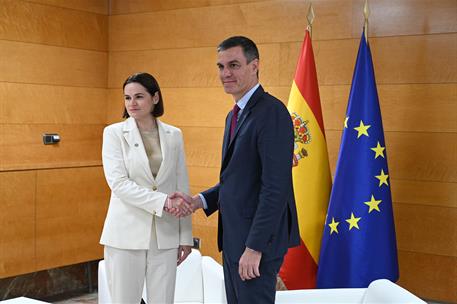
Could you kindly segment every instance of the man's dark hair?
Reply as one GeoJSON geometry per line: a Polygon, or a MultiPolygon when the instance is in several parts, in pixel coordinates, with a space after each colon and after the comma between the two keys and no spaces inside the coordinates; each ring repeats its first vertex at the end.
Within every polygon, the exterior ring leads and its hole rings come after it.
{"type": "MultiPolygon", "coordinates": [[[[127,78],[123,85],[123,90],[127,84],[132,83],[138,83],[144,87],[147,91],[152,97],[158,91],[159,100],[157,104],[153,107],[153,111],[150,113],[155,117],[161,117],[164,113],[164,108],[162,96],[160,88],[158,83],[156,79],[151,75],[143,72],[144,73],[137,73],[132,75],[127,78]]],[[[127,118],[130,117],[128,113],[126,108],[124,108],[123,118],[127,118]]]]}
{"type": "Polygon", "coordinates": [[[256,45],[253,41],[246,37],[242,36],[233,36],[223,41],[218,45],[217,50],[218,52],[226,50],[230,48],[239,46],[242,48],[244,55],[246,58],[248,63],[255,59],[259,59],[259,54],[258,49],[256,45]]]}

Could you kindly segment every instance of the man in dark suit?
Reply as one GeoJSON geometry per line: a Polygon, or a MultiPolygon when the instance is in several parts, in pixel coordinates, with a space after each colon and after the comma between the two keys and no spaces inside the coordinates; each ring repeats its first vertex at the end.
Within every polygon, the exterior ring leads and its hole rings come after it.
{"type": "Polygon", "coordinates": [[[218,47],[218,61],[219,75],[226,92],[234,97],[235,107],[227,116],[223,143],[222,161],[219,184],[193,197],[192,202],[194,209],[202,208],[207,216],[219,210],[218,233],[218,246],[223,252],[224,275],[227,299],[229,303],[263,304],[274,303],[276,278],[286,252],[289,247],[299,245],[299,236],[292,181],[292,164],[294,140],[294,133],[291,118],[287,109],[279,100],[265,92],[258,82],[259,54],[255,43],[246,37],[231,37],[222,42],[218,47]]]}

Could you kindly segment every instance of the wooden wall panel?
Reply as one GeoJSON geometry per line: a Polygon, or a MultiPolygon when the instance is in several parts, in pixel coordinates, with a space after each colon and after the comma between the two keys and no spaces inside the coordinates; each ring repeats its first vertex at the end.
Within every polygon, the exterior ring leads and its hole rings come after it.
{"type": "Polygon", "coordinates": [[[106,123],[106,113],[107,93],[106,89],[96,88],[84,88],[42,85],[24,84],[0,82],[0,121],[9,124],[99,124],[106,123]]]}
{"type": "Polygon", "coordinates": [[[391,188],[393,200],[396,202],[406,204],[417,204],[431,206],[437,206],[453,208],[457,208],[457,183],[430,182],[393,179],[391,188]]]}
{"type": "MultiPolygon", "coordinates": [[[[197,47],[208,46],[215,47],[225,38],[235,34],[247,36],[260,43],[298,41],[302,39],[306,26],[306,14],[309,6],[305,1],[283,0],[246,3],[226,6],[222,9],[218,7],[205,7],[190,9],[162,11],[153,13],[121,15],[110,17],[110,50],[114,51],[197,47]],[[151,35],[155,39],[136,39],[136,37],[146,37],[151,35]]],[[[351,38],[351,11],[342,9],[347,1],[336,0],[338,1],[318,1],[313,4],[316,10],[320,10],[321,18],[316,19],[314,35],[316,39],[351,38]]]]}
{"type": "Polygon", "coordinates": [[[101,155],[102,133],[104,125],[68,125],[58,124],[50,125],[42,124],[36,125],[28,124],[6,125],[0,124],[0,134],[3,134],[3,142],[0,142],[0,159],[2,160],[0,170],[17,170],[43,168],[91,166],[101,164],[101,155]],[[42,133],[58,133],[61,138],[60,144],[52,145],[44,145],[42,141],[42,133]]]}
{"type": "Polygon", "coordinates": [[[1,209],[0,216],[0,278],[7,277],[21,273],[26,273],[35,268],[35,192],[36,176],[35,172],[0,172],[0,205],[1,209]]]}
{"type": "Polygon", "coordinates": [[[53,6],[72,9],[77,10],[85,11],[104,15],[108,15],[108,11],[109,5],[110,0],[64,0],[66,1],[58,0],[22,0],[28,2],[37,3],[49,6],[53,6]]]}
{"type": "Polygon", "coordinates": [[[217,220],[218,216],[216,212],[207,218],[203,211],[198,211],[192,215],[193,235],[195,237],[200,238],[200,250],[203,255],[211,256],[215,259],[222,264],[222,258],[221,254],[218,250],[217,239],[217,220]]]}
{"type": "MultiPolygon", "coordinates": [[[[216,87],[220,87],[220,82],[216,65],[217,55],[216,47],[204,47],[206,48],[184,49],[159,50],[110,52],[109,61],[109,77],[108,88],[121,88],[126,78],[132,74],[138,72],[145,71],[157,76],[157,79],[161,88],[216,87]]],[[[278,45],[260,45],[259,50],[265,59],[261,64],[262,68],[261,73],[262,82],[266,85],[278,83],[279,77],[278,63],[280,54],[278,45]]]]}
{"type": "MultiPolygon", "coordinates": [[[[107,90],[107,94],[106,113],[106,118],[105,123],[110,124],[123,120],[122,116],[124,109],[124,105],[122,89],[111,89],[107,90]]],[[[168,110],[168,103],[165,99],[164,108],[165,114],[168,110]]]]}
{"type": "Polygon", "coordinates": [[[24,83],[37,84],[46,84],[106,88],[108,55],[104,52],[83,50],[66,48],[0,40],[0,77],[0,81],[24,83]]]}
{"type": "Polygon", "coordinates": [[[108,16],[82,12],[27,2],[14,0],[0,0],[0,5],[2,9],[0,12],[0,39],[68,47],[94,50],[107,51],[108,47],[108,16]]]}
{"type": "Polygon", "coordinates": [[[224,129],[222,128],[192,127],[182,128],[185,142],[186,156],[186,161],[188,166],[196,166],[214,168],[219,168],[221,163],[222,140],[224,129]]]}
{"type": "Polygon", "coordinates": [[[67,216],[68,217],[51,218],[45,221],[37,221],[36,238],[37,248],[36,269],[37,271],[99,259],[103,258],[103,247],[97,244],[101,231],[101,227],[104,218],[100,218],[89,214],[83,217],[67,216]]]}
{"type": "Polygon", "coordinates": [[[457,286],[457,256],[444,256],[428,254],[416,252],[405,251],[399,250],[400,275],[399,284],[413,293],[427,299],[432,299],[438,301],[443,301],[451,303],[455,303],[457,299],[457,289],[454,287],[457,286]]]}
{"type": "Polygon", "coordinates": [[[9,277],[15,275],[32,272],[35,268],[35,250],[34,246],[35,238],[35,233],[34,226],[35,222],[33,218],[20,217],[6,223],[2,224],[2,228],[0,232],[0,242],[2,245],[0,249],[0,256],[1,260],[0,265],[0,278],[9,277]]]}
{"type": "MultiPolygon", "coordinates": [[[[369,2],[370,9],[369,24],[369,31],[370,37],[389,36],[431,34],[448,33],[457,32],[457,19],[456,15],[457,7],[457,2],[454,0],[403,0],[400,2],[397,0],[377,0],[369,2]]],[[[363,21],[363,14],[364,0],[353,0],[353,33],[355,37],[360,37],[362,31],[363,21]]]]}
{"type": "Polygon", "coordinates": [[[457,182],[457,133],[405,133],[385,132],[389,164],[389,168],[392,178],[399,178],[409,180],[440,181],[443,182],[457,182]]]}
{"type": "Polygon", "coordinates": [[[106,122],[106,110],[108,63],[108,0],[75,0],[63,1],[45,0],[27,1],[0,0],[0,204],[4,212],[0,212],[0,278],[101,258],[101,246],[97,245],[107,203],[107,188],[101,173],[101,135],[106,122]],[[45,133],[60,133],[61,141],[58,145],[44,146],[41,135],[45,133]],[[65,169],[53,171],[35,171],[41,168],[66,167],[87,167],[78,169],[65,169]],[[78,194],[68,196],[72,191],[78,194]]]}
{"type": "Polygon", "coordinates": [[[216,86],[218,83],[216,65],[216,52],[215,48],[202,48],[198,49],[180,49],[118,52],[110,52],[109,57],[109,75],[108,88],[121,88],[123,83],[127,77],[137,72],[145,71],[157,76],[157,79],[161,88],[172,87],[216,86]]]}
{"type": "MultiPolygon", "coordinates": [[[[189,180],[190,184],[192,188],[199,188],[206,189],[215,185],[218,183],[220,170],[219,168],[209,167],[192,166],[188,166],[189,180]]],[[[195,192],[191,194],[196,194],[195,192]]]]}
{"type": "MultiPolygon", "coordinates": [[[[378,85],[385,84],[444,83],[457,83],[457,76],[454,70],[457,70],[457,60],[455,56],[457,52],[457,34],[443,34],[441,35],[406,36],[374,38],[369,39],[372,52],[376,79],[378,85]]],[[[351,84],[352,76],[360,38],[355,39],[318,41],[313,44],[319,85],[334,85],[351,84]]],[[[280,86],[289,86],[294,76],[298,56],[302,42],[281,44],[280,79],[280,86]]]]}
{"type": "Polygon", "coordinates": [[[225,5],[234,3],[255,2],[260,2],[266,0],[175,0],[171,1],[167,0],[157,0],[153,1],[143,0],[131,0],[127,1],[121,0],[111,0],[111,15],[121,14],[142,13],[147,12],[169,10],[173,9],[192,8],[208,6],[225,5]]]}
{"type": "Polygon", "coordinates": [[[37,270],[45,269],[63,265],[72,264],[101,258],[103,254],[102,246],[98,244],[109,200],[109,189],[106,184],[101,166],[100,167],[84,168],[41,170],[37,172],[36,217],[36,238],[37,270]]]}
{"type": "Polygon", "coordinates": [[[396,228],[397,242],[398,249],[400,250],[446,256],[457,256],[457,229],[455,225],[457,221],[457,208],[453,208],[436,206],[426,206],[396,203],[394,205],[394,211],[396,228]]]}
{"type": "Polygon", "coordinates": [[[186,160],[188,166],[218,167],[221,165],[222,141],[224,130],[223,128],[205,128],[185,127],[181,128],[185,140],[186,160]]]}
{"type": "MultiPolygon", "coordinates": [[[[215,259],[220,263],[222,263],[222,258],[221,254],[218,250],[217,243],[217,226],[218,216],[217,211],[207,218],[206,214],[201,210],[197,210],[192,216],[193,236],[200,239],[200,250],[203,255],[211,256],[215,259]]],[[[205,190],[214,185],[215,184],[203,186],[191,186],[190,191],[193,195],[201,192],[205,190]]]]}
{"type": "MultiPolygon", "coordinates": [[[[216,46],[222,39],[235,33],[250,37],[258,43],[275,43],[297,41],[302,41],[306,24],[306,16],[310,1],[279,0],[275,1],[259,1],[235,4],[225,0],[223,9],[210,3],[204,3],[167,1],[166,8],[163,1],[157,2],[138,1],[135,3],[114,1],[112,8],[115,13],[124,15],[110,16],[110,49],[114,51],[123,50],[135,50],[216,46]],[[153,39],[135,39],[152,35],[153,39]],[[188,8],[172,10],[174,8],[188,8]],[[142,14],[131,14],[137,12],[142,14]]],[[[370,19],[370,37],[440,33],[452,33],[457,31],[455,12],[457,8],[455,1],[449,0],[438,0],[431,4],[430,0],[407,0],[401,5],[393,5],[394,0],[373,1],[370,19]]],[[[312,1],[316,17],[313,26],[313,40],[360,38],[363,23],[363,1],[328,0],[312,1]]]]}

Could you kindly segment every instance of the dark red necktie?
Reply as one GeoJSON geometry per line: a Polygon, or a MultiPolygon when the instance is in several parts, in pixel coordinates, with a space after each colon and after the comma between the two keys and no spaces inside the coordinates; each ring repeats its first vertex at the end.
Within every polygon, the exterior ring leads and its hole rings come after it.
{"type": "Polygon", "coordinates": [[[232,111],[233,114],[231,119],[230,134],[230,140],[232,140],[235,133],[236,127],[237,126],[238,114],[240,109],[237,104],[235,104],[232,111]]]}

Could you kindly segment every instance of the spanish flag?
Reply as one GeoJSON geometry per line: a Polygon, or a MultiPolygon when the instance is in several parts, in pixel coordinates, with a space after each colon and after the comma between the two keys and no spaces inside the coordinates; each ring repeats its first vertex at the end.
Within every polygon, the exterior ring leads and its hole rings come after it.
{"type": "Polygon", "coordinates": [[[280,276],[287,289],[300,289],[315,288],[320,248],[331,186],[331,177],[319,93],[316,69],[310,35],[307,29],[302,46],[288,102],[288,108],[293,121],[295,132],[295,144],[293,160],[293,181],[301,241],[300,246],[289,249],[280,271],[280,276]]]}

